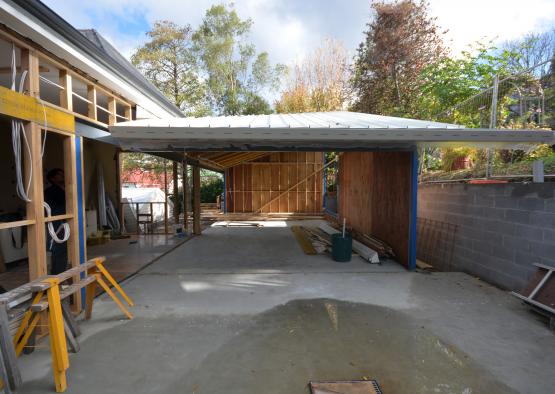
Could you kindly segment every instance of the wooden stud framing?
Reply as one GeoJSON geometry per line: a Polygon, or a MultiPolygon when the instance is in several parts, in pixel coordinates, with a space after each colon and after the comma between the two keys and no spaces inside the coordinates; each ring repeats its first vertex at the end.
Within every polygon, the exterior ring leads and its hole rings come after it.
{"type": "MultiPolygon", "coordinates": [[[[75,138],[80,137],[71,136],[64,139],[63,147],[64,153],[65,194],[66,200],[66,214],[72,215],[67,221],[70,228],[70,236],[67,243],[69,264],[73,267],[80,266],[79,235],[78,206],[77,195],[78,197],[77,187],[76,150],[75,138]]],[[[74,298],[73,308],[77,312],[81,311],[81,292],[76,292],[74,298]]],[[[79,281],[79,277],[75,277],[74,280],[75,283],[79,281]]]]}
{"type": "MultiPolygon", "coordinates": [[[[25,152],[25,168],[32,168],[33,175],[29,192],[29,196],[32,201],[27,203],[26,211],[28,220],[33,220],[35,223],[28,226],[28,249],[29,271],[29,279],[33,280],[47,274],[46,257],[46,246],[44,212],[43,201],[44,203],[43,186],[42,155],[41,149],[42,149],[41,127],[36,123],[30,122],[25,125],[25,131],[30,147],[32,158],[25,152]]],[[[33,51],[25,50],[21,50],[21,62],[22,70],[27,70],[28,74],[25,83],[25,90],[33,97],[40,97],[39,68],[39,64],[38,59],[33,51]]],[[[26,178],[29,172],[26,170],[26,178]]],[[[25,179],[26,184],[29,179],[25,179]]]]}
{"type": "Polygon", "coordinates": [[[60,105],[65,109],[69,111],[73,112],[73,106],[72,83],[72,78],[66,69],[62,69],[59,73],[60,86],[63,86],[63,89],[60,89],[60,105]]]}
{"type": "Polygon", "coordinates": [[[124,115],[127,121],[133,120],[132,119],[132,106],[130,105],[125,105],[125,111],[124,115]]]}
{"type": "Polygon", "coordinates": [[[116,123],[117,119],[116,115],[117,111],[117,103],[115,97],[111,96],[108,96],[108,101],[109,121],[108,125],[113,125],[116,123]]]}
{"type": "Polygon", "coordinates": [[[179,208],[178,189],[178,164],[175,160],[172,163],[172,173],[173,187],[174,205],[174,224],[179,224],[179,216],[180,212],[179,208]]]}
{"type": "Polygon", "coordinates": [[[200,212],[201,214],[200,201],[200,167],[196,166],[193,166],[193,191],[194,195],[193,200],[193,233],[196,235],[200,235],[201,233],[200,212]]]}
{"type": "MultiPolygon", "coordinates": [[[[165,229],[164,233],[167,234],[169,233],[169,229],[168,222],[169,218],[168,205],[168,189],[167,168],[167,161],[168,160],[164,159],[164,229],[165,229]]],[[[152,208],[151,211],[152,213],[152,208]]]]}
{"type": "Polygon", "coordinates": [[[88,117],[96,121],[97,119],[97,94],[96,87],[93,85],[88,85],[87,88],[87,99],[91,102],[89,103],[88,104],[88,117]]]}
{"type": "MultiPolygon", "coordinates": [[[[87,84],[93,86],[95,90],[100,91],[110,97],[116,97],[120,101],[130,108],[133,104],[129,102],[122,96],[99,84],[88,75],[76,68],[72,66],[62,59],[56,57],[48,52],[43,48],[35,44],[31,43],[14,31],[4,26],[0,26],[0,37],[10,42],[14,42],[21,50],[22,54],[22,60],[24,60],[23,52],[33,52],[37,60],[41,59],[59,69],[64,71],[70,76],[76,76],[85,80],[87,84]]],[[[96,112],[95,110],[95,117],[91,116],[85,117],[79,114],[74,114],[75,116],[89,119],[97,121],[96,112]]],[[[27,91],[33,95],[38,91],[38,84],[36,90],[27,91]]],[[[45,103],[45,105],[60,108],[62,108],[50,103],[45,103]]],[[[26,69],[24,61],[22,61],[22,70],[26,69]]]]}
{"type": "Polygon", "coordinates": [[[188,184],[187,159],[186,153],[184,156],[182,167],[182,179],[183,201],[183,214],[184,218],[183,222],[185,231],[188,232],[189,228],[188,221],[188,194],[189,190],[188,184]]]}

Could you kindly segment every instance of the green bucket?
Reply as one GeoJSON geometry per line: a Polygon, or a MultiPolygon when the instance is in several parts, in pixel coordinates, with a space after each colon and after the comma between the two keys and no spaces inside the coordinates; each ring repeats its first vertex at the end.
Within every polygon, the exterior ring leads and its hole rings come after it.
{"type": "Polygon", "coordinates": [[[346,233],[344,238],[341,233],[337,233],[332,235],[332,256],[334,261],[341,262],[348,262],[351,260],[352,252],[352,237],[350,233],[346,233]]]}

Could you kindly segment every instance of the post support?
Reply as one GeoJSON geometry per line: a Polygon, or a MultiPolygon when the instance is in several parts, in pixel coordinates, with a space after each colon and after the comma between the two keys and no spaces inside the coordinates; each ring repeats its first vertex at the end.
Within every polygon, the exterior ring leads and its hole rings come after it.
{"type": "Polygon", "coordinates": [[[193,191],[194,195],[193,200],[193,233],[196,235],[200,235],[201,233],[200,212],[201,214],[200,203],[200,166],[193,166],[193,191]]]}

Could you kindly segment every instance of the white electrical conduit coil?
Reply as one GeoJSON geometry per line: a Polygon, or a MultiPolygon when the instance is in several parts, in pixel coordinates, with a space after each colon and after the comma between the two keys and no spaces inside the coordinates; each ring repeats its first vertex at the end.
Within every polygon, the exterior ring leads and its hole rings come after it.
{"type": "MultiPolygon", "coordinates": [[[[50,250],[52,247],[52,242],[60,243],[64,243],[69,239],[70,233],[70,228],[68,223],[62,223],[56,231],[54,228],[53,222],[48,222],[47,225],[48,230],[51,237],[51,240],[49,248],[50,250]],[[62,238],[58,238],[58,233],[62,230],[64,230],[64,234],[62,238]]],[[[50,206],[45,202],[42,203],[46,212],[46,217],[52,217],[50,206]]]]}
{"type": "MultiPolygon", "coordinates": [[[[31,202],[29,194],[33,174],[31,165],[29,168],[28,182],[25,186],[23,180],[21,143],[22,139],[31,163],[33,161],[30,146],[24,128],[22,120],[11,120],[12,130],[12,145],[15,159],[16,179],[16,191],[18,196],[25,202],[31,202]]],[[[47,227],[51,238],[50,249],[52,246],[52,242],[63,243],[69,239],[70,233],[70,228],[68,223],[62,223],[56,231],[52,222],[48,222],[47,227]],[[62,238],[58,237],[59,232],[63,230],[64,234],[62,238]]],[[[12,43],[11,76],[11,89],[16,91],[17,68],[15,52],[15,44],[12,43]]],[[[41,145],[41,159],[44,155],[48,126],[45,106],[42,100],[38,98],[43,108],[44,120],[44,127],[45,131],[43,141],[41,145]]],[[[26,69],[22,73],[19,85],[18,92],[23,94],[24,82],[28,72],[26,69]]],[[[51,208],[46,202],[42,202],[46,211],[47,217],[51,217],[51,208]]]]}

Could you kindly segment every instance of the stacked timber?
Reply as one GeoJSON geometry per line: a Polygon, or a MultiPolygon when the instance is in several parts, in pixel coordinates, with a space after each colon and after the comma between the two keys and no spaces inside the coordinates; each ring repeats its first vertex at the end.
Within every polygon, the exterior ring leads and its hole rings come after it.
{"type": "MultiPolygon", "coordinates": [[[[390,258],[394,258],[395,254],[391,246],[382,240],[372,235],[366,234],[355,230],[350,228],[348,230],[352,235],[354,239],[360,242],[370,248],[376,251],[380,257],[390,258]]],[[[339,231],[340,227],[336,222],[332,222],[331,225],[334,228],[339,231]]]]}

